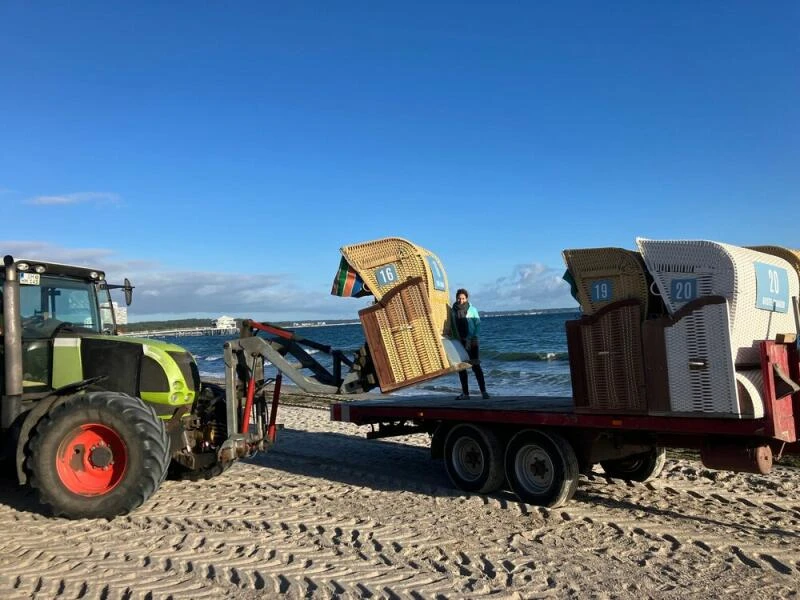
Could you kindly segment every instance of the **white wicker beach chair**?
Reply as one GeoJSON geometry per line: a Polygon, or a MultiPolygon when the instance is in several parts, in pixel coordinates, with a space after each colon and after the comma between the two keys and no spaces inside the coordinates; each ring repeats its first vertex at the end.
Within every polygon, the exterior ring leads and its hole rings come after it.
{"type": "MultiPolygon", "coordinates": [[[[800,287],[797,272],[788,262],[777,256],[726,244],[709,241],[668,241],[637,238],[639,249],[669,312],[673,314],[685,304],[695,298],[712,295],[724,296],[729,302],[730,347],[735,365],[754,367],[760,363],[759,344],[760,340],[773,339],[780,333],[798,333],[791,304],[800,287]]],[[[721,342],[714,339],[715,345],[721,342]]]]}
{"type": "Polygon", "coordinates": [[[728,302],[707,304],[692,311],[687,315],[677,314],[678,320],[664,330],[671,413],[708,413],[724,415],[741,415],[735,382],[735,368],[731,357],[728,324],[728,302]]]}

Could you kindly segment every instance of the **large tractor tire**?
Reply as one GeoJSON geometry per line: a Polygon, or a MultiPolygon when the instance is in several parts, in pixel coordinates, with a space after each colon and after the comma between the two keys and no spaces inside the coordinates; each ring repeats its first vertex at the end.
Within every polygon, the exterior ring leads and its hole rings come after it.
{"type": "Polygon", "coordinates": [[[163,424],[151,407],[139,399],[119,392],[99,391],[75,396],[57,406],[40,420],[33,431],[27,450],[26,466],[32,486],[38,490],[40,501],[50,507],[55,515],[70,518],[111,518],[135,510],[150,498],[164,479],[169,462],[169,441],[163,424]]]}

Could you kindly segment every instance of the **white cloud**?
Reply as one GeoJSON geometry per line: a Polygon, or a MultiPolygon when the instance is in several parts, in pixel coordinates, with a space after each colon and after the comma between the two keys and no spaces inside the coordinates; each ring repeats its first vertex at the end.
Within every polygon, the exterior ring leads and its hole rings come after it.
{"type": "Polygon", "coordinates": [[[565,308],[577,306],[577,302],[571,296],[569,286],[562,278],[564,270],[548,267],[540,263],[530,263],[515,266],[510,276],[500,278],[489,284],[485,284],[474,294],[476,306],[482,310],[520,310],[548,308],[565,308]]]}
{"type": "Polygon", "coordinates": [[[68,205],[88,203],[103,204],[112,204],[116,205],[121,203],[121,198],[117,193],[97,192],[80,192],[60,195],[43,195],[34,197],[26,201],[27,204],[38,205],[68,205]]]}
{"type": "MultiPolygon", "coordinates": [[[[262,320],[327,319],[357,319],[357,311],[368,305],[369,299],[342,298],[331,296],[329,283],[310,289],[299,284],[291,275],[271,273],[200,271],[177,271],[155,261],[128,260],[105,248],[66,248],[41,242],[19,241],[0,241],[0,249],[14,256],[80,265],[104,270],[110,283],[120,283],[127,276],[135,287],[133,303],[129,310],[130,320],[171,319],[191,317],[216,317],[225,314],[240,318],[252,318],[262,320]]],[[[561,308],[578,306],[570,294],[568,284],[562,280],[563,268],[551,268],[539,263],[516,265],[511,274],[472,290],[472,296],[479,310],[526,310],[540,308],[561,308]]]]}
{"type": "Polygon", "coordinates": [[[3,252],[18,257],[86,266],[99,268],[111,262],[114,252],[108,249],[92,248],[83,248],[79,249],[65,248],[44,242],[11,240],[1,240],[0,245],[3,252]]]}
{"type": "Polygon", "coordinates": [[[122,259],[111,250],[102,248],[84,249],[66,248],[40,242],[0,240],[0,247],[4,252],[15,256],[91,267],[104,270],[110,283],[120,283],[127,276],[135,286],[133,303],[129,310],[130,320],[150,320],[152,315],[158,315],[158,319],[219,316],[223,314],[265,320],[357,318],[357,311],[364,307],[364,302],[330,296],[328,285],[312,290],[299,286],[292,277],[280,274],[201,271],[176,271],[156,262],[122,259]]]}

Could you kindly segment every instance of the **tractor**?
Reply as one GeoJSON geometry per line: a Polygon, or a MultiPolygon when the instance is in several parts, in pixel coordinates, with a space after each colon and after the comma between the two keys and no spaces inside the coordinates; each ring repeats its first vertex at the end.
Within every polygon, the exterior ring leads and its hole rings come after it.
{"type": "MultiPolygon", "coordinates": [[[[19,484],[32,486],[54,515],[70,518],[112,518],[138,508],[154,494],[166,477],[181,479],[206,479],[221,473],[237,459],[267,448],[274,440],[274,424],[268,437],[262,365],[243,368],[244,359],[223,387],[201,381],[194,357],[180,346],[164,341],[118,335],[110,289],[123,289],[126,305],[131,303],[133,287],[126,278],[123,285],[109,285],[102,270],[35,260],[20,260],[7,255],[3,258],[0,331],[3,368],[0,377],[0,458],[15,470],[19,484]],[[248,389],[247,412],[242,409],[248,389]],[[257,379],[259,394],[253,393],[257,379]]],[[[274,420],[277,397],[271,415],[274,420]]]]}

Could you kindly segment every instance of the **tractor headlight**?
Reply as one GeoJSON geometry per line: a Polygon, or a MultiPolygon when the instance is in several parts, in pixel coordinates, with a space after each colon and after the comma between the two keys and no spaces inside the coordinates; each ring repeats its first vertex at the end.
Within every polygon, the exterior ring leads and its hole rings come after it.
{"type": "Polygon", "coordinates": [[[29,270],[30,269],[30,265],[28,263],[20,262],[16,264],[16,269],[19,271],[25,272],[29,270]]]}
{"type": "Polygon", "coordinates": [[[176,403],[180,402],[181,398],[181,394],[177,393],[172,393],[169,398],[171,403],[176,403]]]}
{"type": "Polygon", "coordinates": [[[179,391],[179,390],[183,390],[185,386],[183,381],[181,380],[176,380],[172,382],[172,388],[179,391]]]}

